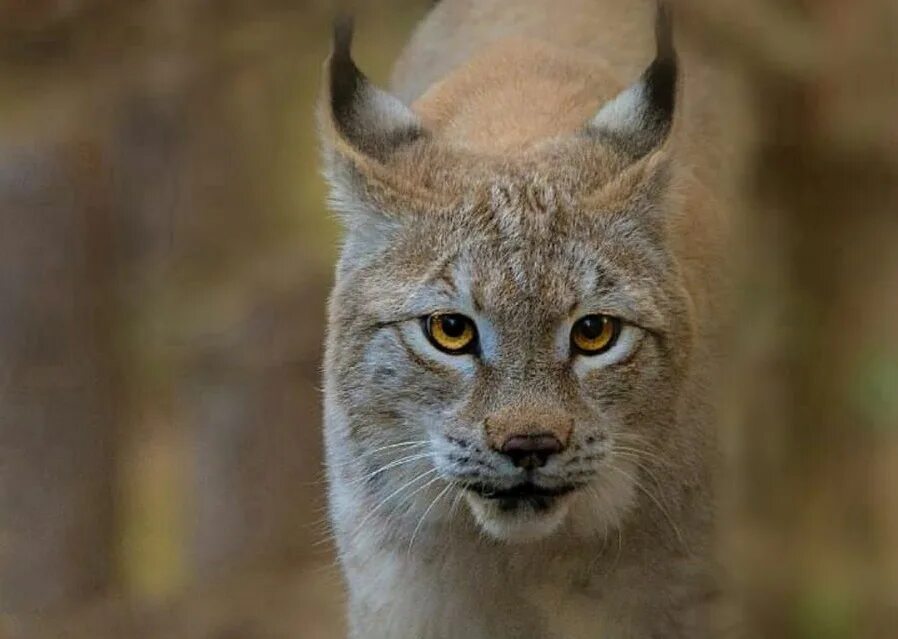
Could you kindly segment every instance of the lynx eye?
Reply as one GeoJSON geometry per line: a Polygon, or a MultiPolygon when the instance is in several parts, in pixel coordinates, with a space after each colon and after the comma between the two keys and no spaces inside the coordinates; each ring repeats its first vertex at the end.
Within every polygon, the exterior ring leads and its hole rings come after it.
{"type": "Polygon", "coordinates": [[[571,333],[571,342],[575,351],[585,355],[597,355],[608,351],[615,343],[620,335],[621,323],[619,319],[605,315],[596,314],[584,316],[574,324],[571,333]]]}
{"type": "Polygon", "coordinates": [[[424,318],[424,328],[427,335],[432,344],[439,349],[450,354],[456,355],[470,352],[477,342],[477,329],[472,319],[460,314],[441,314],[437,313],[424,318]]]}

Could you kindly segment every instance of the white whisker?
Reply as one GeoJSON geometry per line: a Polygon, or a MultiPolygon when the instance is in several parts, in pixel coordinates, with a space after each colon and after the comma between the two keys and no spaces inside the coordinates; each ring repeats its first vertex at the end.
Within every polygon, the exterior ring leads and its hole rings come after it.
{"type": "Polygon", "coordinates": [[[437,503],[454,485],[453,483],[448,483],[444,489],[436,496],[422,515],[411,536],[408,547],[407,554],[410,556],[413,544],[419,531],[430,512],[437,503]]]}
{"type": "MultiPolygon", "coordinates": [[[[604,555],[608,543],[609,529],[607,517],[602,517],[603,529],[603,542],[600,551],[591,564],[590,571],[592,571],[597,563],[604,555]]],[[[605,497],[598,492],[592,485],[587,485],[586,490],[595,500],[601,510],[604,510],[610,502],[607,497],[605,497]]]]}
{"type": "Polygon", "coordinates": [[[348,460],[330,463],[324,462],[328,468],[343,468],[355,466],[359,464],[360,458],[369,458],[381,452],[401,448],[411,449],[423,447],[429,444],[430,442],[422,440],[400,442],[380,447],[374,449],[362,451],[359,455],[348,460]]]}
{"type": "Polygon", "coordinates": [[[619,524],[617,528],[618,534],[618,548],[614,563],[612,567],[611,572],[615,571],[619,563],[622,555],[623,545],[623,533],[622,529],[619,524]]]}
{"type": "Polygon", "coordinates": [[[361,484],[366,482],[380,474],[395,467],[423,459],[425,459],[433,456],[432,452],[426,452],[424,453],[419,453],[394,460],[380,467],[367,475],[352,481],[353,485],[361,484]]]}
{"type": "Polygon", "coordinates": [[[668,453],[655,445],[655,443],[638,434],[632,433],[616,433],[612,439],[612,448],[619,448],[621,442],[630,446],[639,447],[633,449],[645,454],[654,456],[660,464],[668,463],[668,453]]]}
{"type": "Polygon", "coordinates": [[[656,454],[646,450],[625,446],[620,446],[615,444],[611,448],[611,453],[622,452],[633,454],[641,458],[644,457],[655,462],[660,466],[665,466],[669,465],[669,461],[656,454]]]}
{"type": "Polygon", "coordinates": [[[625,452],[618,450],[614,451],[616,455],[633,463],[642,471],[649,476],[657,491],[661,492],[663,491],[661,483],[655,473],[648,467],[646,462],[634,453],[625,452]]]}
{"type": "Polygon", "coordinates": [[[679,542],[687,554],[691,554],[679,529],[669,512],[663,505],[657,497],[647,489],[635,478],[613,464],[609,464],[608,468],[612,469],[631,481],[637,488],[651,500],[665,517],[672,528],[679,542]]]}
{"type": "Polygon", "coordinates": [[[450,517],[453,515],[456,509],[464,496],[464,489],[456,484],[453,484],[457,486],[457,493],[450,507],[449,513],[450,517]]]}
{"type": "MultiPolygon", "coordinates": [[[[439,471],[437,468],[433,468],[418,475],[395,490],[377,504],[359,523],[356,527],[356,531],[361,530],[366,522],[375,514],[391,499],[402,491],[421,479],[434,473],[439,471]]],[[[415,495],[417,491],[429,485],[433,480],[430,482],[426,483],[411,494],[415,495]]]]}

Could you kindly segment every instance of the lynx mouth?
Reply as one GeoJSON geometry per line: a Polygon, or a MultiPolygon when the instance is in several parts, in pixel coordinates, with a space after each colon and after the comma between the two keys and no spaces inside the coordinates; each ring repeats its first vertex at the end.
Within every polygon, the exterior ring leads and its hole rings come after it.
{"type": "Polygon", "coordinates": [[[525,481],[509,488],[502,489],[486,484],[471,484],[466,486],[467,501],[480,527],[495,539],[515,543],[524,543],[544,538],[554,533],[564,522],[570,507],[572,494],[582,486],[575,484],[567,484],[556,487],[544,487],[530,481],[525,481]]]}
{"type": "Polygon", "coordinates": [[[531,482],[524,482],[507,489],[501,489],[481,484],[475,484],[465,487],[482,498],[498,505],[500,511],[507,512],[514,511],[527,507],[538,512],[551,509],[560,498],[576,490],[579,486],[570,484],[552,488],[540,486],[531,482]]]}

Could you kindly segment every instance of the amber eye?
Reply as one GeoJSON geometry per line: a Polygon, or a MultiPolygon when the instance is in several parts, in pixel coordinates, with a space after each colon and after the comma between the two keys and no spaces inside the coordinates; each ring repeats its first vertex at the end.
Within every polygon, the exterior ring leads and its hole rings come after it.
{"type": "Polygon", "coordinates": [[[576,351],[585,355],[596,355],[607,351],[614,345],[620,333],[621,324],[619,319],[605,315],[586,315],[575,323],[571,333],[571,343],[576,351]]]}
{"type": "Polygon", "coordinates": [[[432,343],[439,349],[451,354],[461,354],[469,352],[477,343],[477,331],[473,320],[461,314],[433,314],[424,319],[425,332],[432,343]]]}

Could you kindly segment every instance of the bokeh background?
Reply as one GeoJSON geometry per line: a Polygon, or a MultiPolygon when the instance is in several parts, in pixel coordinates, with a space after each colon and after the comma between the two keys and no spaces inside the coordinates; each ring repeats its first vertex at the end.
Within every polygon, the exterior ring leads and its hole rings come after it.
{"type": "MultiPolygon", "coordinates": [[[[319,376],[326,299],[339,231],[325,212],[325,189],[319,173],[313,110],[335,10],[331,2],[267,0],[3,0],[0,7],[0,580],[0,637],[217,638],[338,637],[342,626],[341,595],[323,522],[319,376]]],[[[371,76],[385,83],[391,63],[427,2],[360,2],[357,50],[371,76]]]]}
{"type": "MultiPolygon", "coordinates": [[[[325,0],[0,0],[0,639],[326,639],[342,636],[342,594],[322,513],[319,373],[325,302],[339,231],[324,210],[325,189],[318,173],[313,111],[335,6],[325,0]]],[[[898,638],[898,250],[898,11],[893,0],[681,0],[686,36],[706,45],[743,93],[731,124],[741,143],[732,182],[739,239],[730,382],[724,400],[721,554],[754,637],[898,638]]],[[[357,60],[381,84],[416,20],[428,10],[428,0],[371,0],[358,4],[357,60]]]]}

